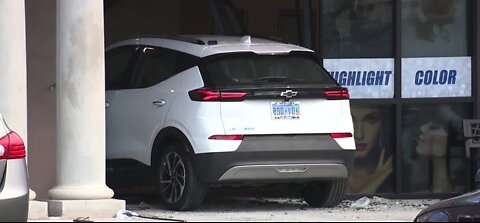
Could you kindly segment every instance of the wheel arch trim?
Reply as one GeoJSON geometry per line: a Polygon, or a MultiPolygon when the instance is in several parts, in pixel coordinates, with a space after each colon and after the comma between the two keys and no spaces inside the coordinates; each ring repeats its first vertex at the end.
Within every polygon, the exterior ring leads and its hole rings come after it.
{"type": "Polygon", "coordinates": [[[152,144],[151,159],[151,166],[154,166],[158,163],[157,158],[166,147],[168,145],[174,142],[178,142],[185,146],[186,152],[190,155],[195,154],[193,147],[190,141],[186,135],[179,129],[175,127],[171,126],[163,129],[157,134],[152,144]]]}

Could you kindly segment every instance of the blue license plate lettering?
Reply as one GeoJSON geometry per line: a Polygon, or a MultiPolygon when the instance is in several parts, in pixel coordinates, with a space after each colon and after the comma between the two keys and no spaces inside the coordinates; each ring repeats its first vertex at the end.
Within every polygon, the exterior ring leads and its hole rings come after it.
{"type": "Polygon", "coordinates": [[[272,102],[271,105],[271,109],[272,119],[278,120],[279,119],[299,119],[301,115],[300,110],[300,103],[298,102],[272,102]]]}

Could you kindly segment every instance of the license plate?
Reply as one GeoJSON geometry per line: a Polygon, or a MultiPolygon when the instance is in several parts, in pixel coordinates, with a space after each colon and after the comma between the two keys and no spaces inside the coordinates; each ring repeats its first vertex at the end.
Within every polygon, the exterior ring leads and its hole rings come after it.
{"type": "Polygon", "coordinates": [[[298,102],[272,102],[271,105],[272,118],[275,120],[290,119],[299,119],[300,117],[300,103],[298,102]]]}

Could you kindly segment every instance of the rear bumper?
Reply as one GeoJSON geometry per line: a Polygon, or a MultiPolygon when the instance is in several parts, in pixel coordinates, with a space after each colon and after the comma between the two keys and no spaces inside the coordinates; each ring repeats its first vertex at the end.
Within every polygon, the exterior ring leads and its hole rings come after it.
{"type": "Polygon", "coordinates": [[[24,158],[19,160],[8,160],[5,173],[2,183],[0,187],[0,222],[23,222],[27,221],[28,217],[29,197],[29,189],[27,171],[26,162],[24,158]]]}
{"type": "Polygon", "coordinates": [[[277,164],[275,165],[255,165],[237,166],[230,169],[221,176],[219,180],[220,182],[231,181],[242,181],[246,180],[265,181],[274,181],[307,180],[313,180],[329,178],[348,178],[348,171],[346,166],[342,164],[277,164]]]}
{"type": "Polygon", "coordinates": [[[251,182],[266,183],[296,183],[332,179],[343,179],[347,178],[353,167],[354,155],[354,150],[343,150],[331,137],[324,135],[297,135],[293,136],[255,136],[245,137],[238,150],[234,152],[220,153],[198,154],[193,157],[195,169],[197,174],[203,182],[210,184],[221,183],[247,183],[251,182]]]}

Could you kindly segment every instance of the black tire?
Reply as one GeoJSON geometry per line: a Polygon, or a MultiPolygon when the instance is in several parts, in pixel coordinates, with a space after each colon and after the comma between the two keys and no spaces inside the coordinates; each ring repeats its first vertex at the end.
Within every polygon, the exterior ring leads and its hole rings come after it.
{"type": "Polygon", "coordinates": [[[197,207],[201,205],[204,199],[207,187],[201,182],[196,175],[191,160],[188,155],[184,146],[179,143],[174,143],[169,145],[159,158],[157,175],[158,189],[160,200],[167,209],[174,211],[188,211],[196,209],[197,207]],[[174,167],[169,167],[169,165],[174,167]]]}
{"type": "Polygon", "coordinates": [[[330,208],[336,206],[342,202],[347,192],[347,180],[335,180],[323,182],[317,182],[309,183],[303,186],[301,190],[301,194],[306,202],[312,207],[318,208],[321,207],[330,208]]]}

